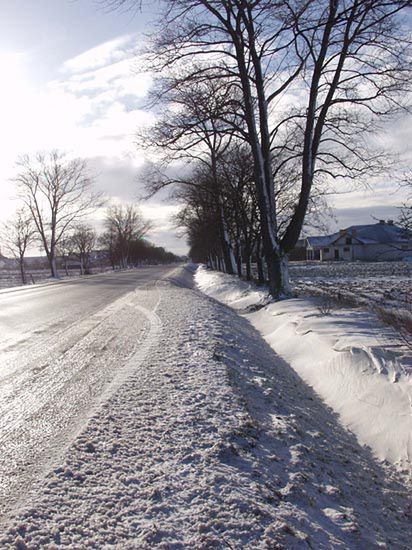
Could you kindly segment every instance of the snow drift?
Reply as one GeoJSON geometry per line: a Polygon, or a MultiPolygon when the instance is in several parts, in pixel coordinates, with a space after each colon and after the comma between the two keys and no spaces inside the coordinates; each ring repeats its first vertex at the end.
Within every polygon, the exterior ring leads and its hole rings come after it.
{"type": "Polygon", "coordinates": [[[201,265],[195,275],[197,286],[204,292],[244,314],[259,331],[275,352],[285,360],[339,415],[343,424],[353,432],[361,443],[369,446],[378,458],[387,460],[403,468],[411,469],[412,453],[412,354],[393,330],[381,324],[373,314],[355,309],[333,308],[329,311],[320,311],[320,301],[316,298],[296,298],[278,302],[269,301],[267,293],[252,285],[225,274],[209,271],[201,265]]]}

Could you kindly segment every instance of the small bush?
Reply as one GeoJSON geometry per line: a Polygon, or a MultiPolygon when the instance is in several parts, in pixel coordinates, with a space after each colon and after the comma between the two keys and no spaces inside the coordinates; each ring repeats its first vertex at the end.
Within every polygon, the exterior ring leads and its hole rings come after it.
{"type": "Polygon", "coordinates": [[[333,300],[330,297],[324,296],[321,300],[317,307],[318,310],[321,316],[323,316],[330,315],[334,308],[335,308],[335,304],[333,300]]]}
{"type": "Polygon", "coordinates": [[[403,312],[391,311],[387,309],[380,307],[375,307],[374,310],[380,320],[387,325],[391,326],[395,329],[397,333],[400,338],[409,349],[412,349],[412,316],[407,312],[403,312]]]}

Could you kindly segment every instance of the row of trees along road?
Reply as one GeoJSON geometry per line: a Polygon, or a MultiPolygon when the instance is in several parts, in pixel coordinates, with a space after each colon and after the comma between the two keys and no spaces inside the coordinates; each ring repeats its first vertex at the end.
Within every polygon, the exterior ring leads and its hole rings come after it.
{"type": "MultiPolygon", "coordinates": [[[[305,223],[320,219],[328,192],[339,190],[339,183],[350,178],[360,182],[389,168],[388,156],[378,150],[370,136],[378,131],[379,123],[408,109],[411,77],[411,53],[408,29],[410,0],[166,0],[158,2],[164,10],[143,57],[150,71],[158,77],[150,98],[158,113],[158,121],[143,138],[143,144],[155,152],[156,161],[147,173],[149,195],[171,184],[185,205],[179,220],[187,229],[194,256],[208,260],[212,265],[232,273],[255,258],[262,278],[262,257],[266,267],[271,295],[277,296],[289,290],[287,256],[297,242],[305,223]],[[177,178],[176,165],[186,163],[177,178]]],[[[144,7],[144,0],[109,0],[112,6],[144,7]]]]}
{"type": "Polygon", "coordinates": [[[85,221],[88,216],[105,204],[101,194],[93,190],[94,179],[88,172],[86,162],[80,159],[69,159],[57,150],[46,154],[39,154],[32,158],[28,156],[22,157],[18,163],[18,172],[14,179],[22,206],[18,208],[14,217],[4,224],[1,233],[2,248],[18,260],[22,283],[27,284],[24,260],[27,251],[32,245],[40,243],[47,257],[52,277],[57,277],[57,257],[63,258],[67,275],[69,262],[75,259],[79,262],[81,274],[89,273],[91,253],[97,248],[101,250],[113,268],[125,268],[143,261],[171,262],[177,259],[173,254],[168,253],[161,247],[155,247],[143,239],[151,227],[134,204],[118,205],[109,205],[106,210],[103,232],[99,237],[94,228],[85,221]]]}

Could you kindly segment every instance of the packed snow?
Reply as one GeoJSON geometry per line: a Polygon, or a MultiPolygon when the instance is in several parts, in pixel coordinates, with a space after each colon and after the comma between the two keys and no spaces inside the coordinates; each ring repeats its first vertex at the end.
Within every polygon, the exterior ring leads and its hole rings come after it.
{"type": "Polygon", "coordinates": [[[275,352],[281,356],[339,415],[343,424],[355,433],[360,443],[369,446],[379,458],[387,460],[406,470],[412,469],[412,352],[391,328],[380,323],[373,313],[355,309],[328,307],[318,298],[297,298],[269,303],[266,292],[232,276],[210,271],[201,265],[196,273],[196,281],[201,290],[238,310],[257,309],[245,316],[256,327],[275,352]]]}
{"type": "MultiPolygon", "coordinates": [[[[144,350],[128,360],[128,377],[110,391],[66,453],[38,484],[21,497],[21,505],[5,520],[0,542],[2,548],[34,549],[75,548],[163,549],[206,548],[256,549],[293,548],[409,548],[411,537],[411,500],[404,482],[391,466],[378,463],[367,448],[361,447],[354,436],[342,427],[337,417],[270,347],[244,317],[200,292],[190,288],[192,274],[186,270],[145,289],[146,300],[159,304],[147,317],[151,327],[144,350]]],[[[252,302],[246,292],[233,290],[232,297],[243,309],[266,297],[257,290],[252,302]]]]}

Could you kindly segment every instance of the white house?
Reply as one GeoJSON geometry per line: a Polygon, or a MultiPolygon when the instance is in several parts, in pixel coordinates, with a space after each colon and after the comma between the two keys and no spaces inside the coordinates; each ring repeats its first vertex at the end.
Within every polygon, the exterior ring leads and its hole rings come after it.
{"type": "Polygon", "coordinates": [[[317,237],[307,237],[307,260],[317,259],[324,261],[338,260],[353,261],[357,260],[366,261],[382,261],[401,260],[408,257],[412,257],[412,233],[405,230],[395,225],[391,219],[387,222],[382,220],[375,224],[352,226],[332,235],[317,237]]]}

